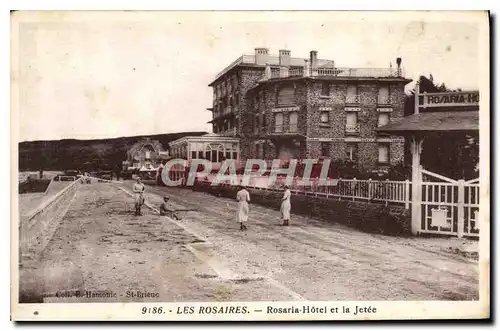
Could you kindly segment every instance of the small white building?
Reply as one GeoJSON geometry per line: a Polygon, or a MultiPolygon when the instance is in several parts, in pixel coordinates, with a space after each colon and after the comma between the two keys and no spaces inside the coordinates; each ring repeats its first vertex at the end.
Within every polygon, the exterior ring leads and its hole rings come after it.
{"type": "MultiPolygon", "coordinates": [[[[185,159],[189,168],[192,160],[201,159],[207,160],[211,162],[213,171],[219,169],[223,161],[229,159],[236,160],[236,163],[239,164],[240,156],[240,143],[238,138],[223,136],[211,133],[201,136],[187,136],[176,140],[169,143],[170,156],[175,159],[185,159]]],[[[176,180],[185,176],[186,169],[174,166],[170,171],[172,173],[171,180],[176,180]]]]}

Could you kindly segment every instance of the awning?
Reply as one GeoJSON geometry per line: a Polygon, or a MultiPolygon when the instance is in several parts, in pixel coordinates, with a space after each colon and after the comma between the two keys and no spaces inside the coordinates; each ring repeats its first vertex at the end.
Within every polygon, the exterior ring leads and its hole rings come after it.
{"type": "Polygon", "coordinates": [[[472,131],[479,131],[479,111],[456,111],[454,112],[424,112],[407,116],[397,121],[388,124],[377,129],[377,131],[384,133],[405,135],[403,134],[414,133],[443,132],[472,131]]]}

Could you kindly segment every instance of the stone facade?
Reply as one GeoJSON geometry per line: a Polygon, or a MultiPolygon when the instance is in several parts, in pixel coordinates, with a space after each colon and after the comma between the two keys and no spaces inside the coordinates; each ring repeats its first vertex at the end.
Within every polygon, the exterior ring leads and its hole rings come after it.
{"type": "Polygon", "coordinates": [[[298,79],[276,79],[261,83],[247,93],[245,102],[248,106],[246,110],[245,133],[246,146],[241,150],[245,158],[259,158],[263,155],[252,145],[266,143],[264,158],[280,157],[283,149],[288,150],[288,156],[292,158],[329,158],[335,160],[346,160],[348,146],[356,145],[354,158],[360,167],[369,170],[385,168],[403,161],[404,151],[404,140],[399,137],[391,137],[378,134],[376,130],[381,112],[387,113],[391,122],[403,116],[404,106],[404,89],[405,81],[395,83],[376,80],[365,80],[359,79],[346,81],[324,80],[320,78],[302,78],[298,79]],[[289,128],[290,108],[297,113],[297,126],[296,135],[285,133],[275,134],[275,114],[283,110],[283,129],[289,128]],[[282,106],[277,103],[277,94],[281,86],[293,86],[295,90],[295,102],[290,105],[282,106]],[[356,113],[359,132],[347,132],[345,127],[349,110],[356,113]],[[347,85],[357,86],[359,102],[354,104],[346,104],[347,85]],[[379,86],[388,86],[390,93],[390,103],[381,105],[378,101],[379,86]],[[388,146],[388,163],[379,163],[379,148],[380,144],[388,146]],[[324,83],[329,86],[329,95],[321,95],[324,83]]]}
{"type": "MultiPolygon", "coordinates": [[[[403,161],[404,151],[404,140],[399,137],[384,136],[375,131],[379,125],[379,116],[388,117],[391,122],[404,116],[404,86],[410,81],[399,75],[389,75],[376,78],[359,76],[355,77],[338,77],[334,75],[301,75],[289,76],[292,71],[303,70],[296,66],[287,68],[256,65],[237,65],[227,70],[209,85],[214,88],[214,97],[213,116],[214,132],[240,138],[241,160],[253,158],[279,159],[328,158],[334,160],[345,160],[352,157],[359,167],[366,170],[383,169],[403,161]],[[236,100],[237,108],[232,102],[229,110],[220,108],[221,100],[229,97],[236,100]],[[219,130],[224,122],[230,122],[232,129],[219,130]],[[387,156],[387,162],[378,162],[382,156],[387,156]]],[[[280,52],[280,63],[288,63],[289,52],[280,52]]],[[[311,56],[311,61],[318,61],[316,52],[311,56]]],[[[306,59],[303,73],[308,66],[306,59]]]]}

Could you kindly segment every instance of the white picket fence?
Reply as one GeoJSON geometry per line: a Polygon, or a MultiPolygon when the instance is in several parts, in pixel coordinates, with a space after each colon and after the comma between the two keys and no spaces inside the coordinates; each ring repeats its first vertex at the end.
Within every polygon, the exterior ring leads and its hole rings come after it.
{"type": "MultiPolygon", "coordinates": [[[[431,182],[425,181],[421,183],[422,187],[421,208],[421,233],[429,233],[451,235],[460,237],[464,236],[479,237],[479,218],[478,220],[480,189],[478,178],[470,181],[458,180],[459,181],[450,180],[447,182],[431,182]]],[[[429,172],[424,170],[424,174],[432,174],[429,172]]]]}
{"type": "MultiPolygon", "coordinates": [[[[326,183],[316,178],[305,179],[301,177],[297,177],[290,183],[290,189],[293,194],[319,196],[323,196],[329,198],[336,198],[340,200],[367,201],[387,204],[403,204],[407,210],[410,204],[411,183],[409,180],[403,181],[382,181],[368,180],[346,179],[327,179],[326,183]]],[[[283,190],[285,183],[285,177],[278,177],[274,183],[270,185],[269,177],[261,176],[251,176],[249,180],[247,187],[262,190],[283,190]]],[[[214,180],[215,176],[211,176],[204,180],[205,183],[210,183],[214,180]]],[[[220,185],[230,185],[228,181],[220,182],[220,185]]],[[[238,176],[238,182],[241,182],[241,176],[238,176]]]]}

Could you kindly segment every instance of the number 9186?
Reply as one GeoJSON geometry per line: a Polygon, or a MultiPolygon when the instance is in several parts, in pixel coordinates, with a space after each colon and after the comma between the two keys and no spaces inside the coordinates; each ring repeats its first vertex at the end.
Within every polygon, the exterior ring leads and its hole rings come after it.
{"type": "Polygon", "coordinates": [[[141,312],[142,310],[142,314],[163,314],[164,312],[163,307],[142,307],[141,312]]]}

